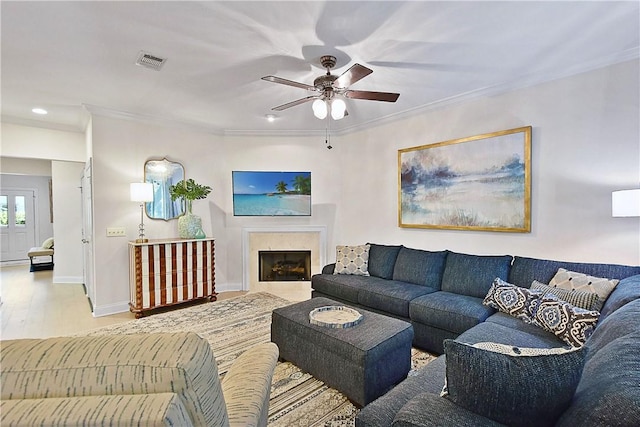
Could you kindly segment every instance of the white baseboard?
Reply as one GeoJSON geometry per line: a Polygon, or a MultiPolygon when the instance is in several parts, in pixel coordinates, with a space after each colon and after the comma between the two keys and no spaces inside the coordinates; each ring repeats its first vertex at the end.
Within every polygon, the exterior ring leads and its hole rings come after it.
{"type": "Polygon", "coordinates": [[[226,283],[220,284],[216,283],[215,288],[216,292],[240,291],[243,291],[242,286],[243,286],[241,282],[237,282],[239,283],[226,283]]]}
{"type": "Polygon", "coordinates": [[[127,302],[122,302],[100,306],[94,306],[93,317],[101,317],[109,315],[121,313],[129,311],[129,301],[125,301],[127,302]]]}
{"type": "Polygon", "coordinates": [[[83,277],[81,276],[56,276],[54,275],[52,282],[56,284],[82,284],[83,282],[83,277]]]}

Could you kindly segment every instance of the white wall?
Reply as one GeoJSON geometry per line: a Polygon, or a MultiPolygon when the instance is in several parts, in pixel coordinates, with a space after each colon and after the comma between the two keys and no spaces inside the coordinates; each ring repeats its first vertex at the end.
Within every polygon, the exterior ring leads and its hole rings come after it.
{"type": "MultiPolygon", "coordinates": [[[[207,200],[194,202],[194,213],[202,216],[206,235],[216,237],[216,288],[223,289],[239,288],[242,278],[240,237],[242,227],[274,225],[327,225],[329,260],[334,260],[333,249],[336,245],[369,242],[400,243],[410,247],[438,250],[445,249],[478,254],[508,254],[577,261],[640,264],[640,218],[610,218],[611,190],[640,186],[639,64],[637,60],[533,87],[422,112],[409,118],[333,139],[334,150],[327,150],[321,137],[297,137],[221,136],[175,127],[94,115],[88,138],[94,160],[94,220],[96,309],[100,314],[126,310],[129,299],[127,241],[136,239],[139,220],[139,207],[129,200],[129,183],[142,180],[144,161],[165,156],[184,165],[187,177],[214,188],[207,200]],[[510,233],[407,229],[397,227],[397,153],[398,149],[527,125],[533,125],[532,184],[532,233],[510,233]],[[232,170],[310,170],[312,174],[312,217],[282,218],[236,217],[232,216],[231,177],[232,170]],[[126,238],[106,238],[106,228],[124,226],[128,232],[126,238]]],[[[148,238],[177,237],[177,223],[145,219],[148,238]]]]}
{"type": "Polygon", "coordinates": [[[86,160],[85,139],[85,133],[54,130],[27,126],[3,122],[0,125],[1,131],[2,149],[1,156],[6,157],[74,161],[84,162],[86,160]]]}
{"type": "Polygon", "coordinates": [[[53,192],[54,199],[53,210],[54,221],[53,226],[53,234],[55,238],[55,265],[53,277],[53,283],[83,283],[82,232],[82,202],[80,188],[80,178],[84,167],[84,163],[77,162],[51,161],[53,192]]]}
{"type": "Polygon", "coordinates": [[[639,74],[638,60],[532,87],[426,112],[408,119],[345,137],[343,159],[361,158],[367,161],[343,163],[346,175],[343,181],[338,223],[342,225],[339,243],[353,244],[367,241],[402,244],[410,247],[434,250],[446,249],[477,254],[508,254],[575,261],[640,264],[640,218],[611,218],[611,191],[618,189],[640,187],[639,74]],[[532,124],[532,232],[527,234],[511,233],[432,230],[401,228],[397,227],[398,191],[397,150],[532,124]]]}

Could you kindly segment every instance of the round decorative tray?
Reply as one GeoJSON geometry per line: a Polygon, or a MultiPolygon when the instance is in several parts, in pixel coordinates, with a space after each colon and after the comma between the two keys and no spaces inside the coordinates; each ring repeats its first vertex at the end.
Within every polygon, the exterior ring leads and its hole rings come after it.
{"type": "Polygon", "coordinates": [[[348,328],[357,325],[363,318],[362,314],[356,310],[345,306],[324,306],[312,310],[309,315],[310,323],[316,325],[329,328],[348,328]]]}

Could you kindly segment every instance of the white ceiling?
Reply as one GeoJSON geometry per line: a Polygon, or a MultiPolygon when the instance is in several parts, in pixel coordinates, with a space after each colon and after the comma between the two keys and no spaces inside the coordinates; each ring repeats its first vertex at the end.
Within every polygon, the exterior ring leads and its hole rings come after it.
{"type": "Polygon", "coordinates": [[[351,89],[400,92],[397,103],[347,99],[349,117],[331,124],[332,131],[349,132],[383,120],[398,118],[421,109],[474,96],[496,93],[594,69],[639,57],[640,1],[458,2],[454,1],[314,2],[225,2],[217,1],[133,2],[91,1],[33,2],[1,1],[1,97],[2,121],[81,131],[86,123],[86,110],[187,124],[226,134],[323,132],[327,122],[315,118],[308,103],[278,113],[275,123],[264,120],[272,107],[310,95],[306,90],[262,81],[261,76],[273,75],[308,84],[325,71],[319,65],[319,57],[330,53],[339,59],[333,74],[340,74],[355,62],[373,69],[374,73],[354,84],[351,89]],[[134,64],[141,50],[168,59],[161,71],[154,71],[134,64]],[[45,107],[50,114],[40,117],[30,112],[33,107],[45,107]]]}

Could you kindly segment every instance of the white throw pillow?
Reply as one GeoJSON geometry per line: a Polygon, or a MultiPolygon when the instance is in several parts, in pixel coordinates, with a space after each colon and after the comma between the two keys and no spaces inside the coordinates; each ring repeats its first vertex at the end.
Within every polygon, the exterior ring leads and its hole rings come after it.
{"type": "Polygon", "coordinates": [[[334,272],[334,274],[344,274],[369,276],[368,267],[368,261],[370,245],[366,244],[367,245],[349,246],[336,246],[336,262],[334,272]]]}
{"type": "Polygon", "coordinates": [[[41,247],[46,249],[50,249],[53,248],[54,244],[54,240],[51,236],[50,238],[48,238],[42,243],[41,247]]]}
{"type": "Polygon", "coordinates": [[[570,271],[563,268],[559,268],[556,274],[549,283],[549,286],[569,290],[593,292],[597,294],[599,300],[592,309],[600,311],[605,301],[620,281],[616,279],[599,278],[580,273],[570,271]]]}

